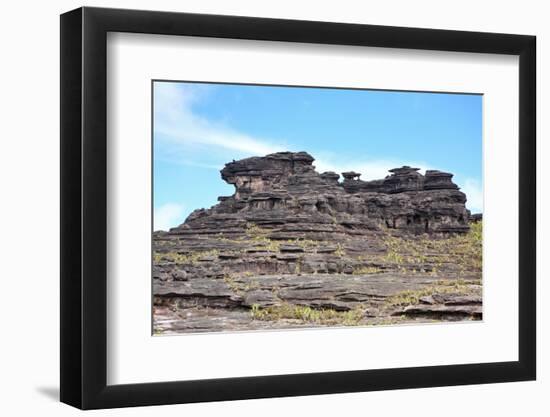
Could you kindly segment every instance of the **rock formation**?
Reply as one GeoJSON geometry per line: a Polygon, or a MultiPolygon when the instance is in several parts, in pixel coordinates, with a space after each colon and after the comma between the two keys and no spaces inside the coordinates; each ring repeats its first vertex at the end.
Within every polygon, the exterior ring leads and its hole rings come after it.
{"type": "Polygon", "coordinates": [[[273,230],[275,239],[283,235],[293,237],[300,235],[310,238],[314,238],[332,233],[361,234],[369,230],[389,228],[418,233],[464,233],[469,230],[468,221],[470,214],[465,207],[466,197],[452,181],[452,174],[428,169],[425,175],[418,173],[419,169],[406,166],[390,170],[391,174],[382,180],[366,181],[359,180],[360,172],[343,172],[344,182],[338,183],[339,175],[333,172],[317,173],[313,165],[314,158],[306,152],[282,152],[260,157],[254,157],[228,163],[220,173],[225,182],[235,185],[235,195],[219,198],[219,204],[209,209],[200,209],[193,212],[183,225],[169,231],[174,234],[207,234],[211,233],[238,234],[243,232],[249,223],[273,230]]]}
{"type": "Polygon", "coordinates": [[[208,331],[309,326],[318,324],[286,317],[271,321],[251,317],[252,310],[265,319],[275,307],[279,318],[284,307],[287,316],[289,307],[341,312],[362,311],[357,323],[380,323],[396,317],[461,319],[481,317],[481,261],[474,256],[475,262],[452,259],[453,247],[466,241],[472,219],[465,205],[466,197],[452,181],[452,174],[429,169],[423,176],[418,168],[404,167],[392,169],[386,178],[372,181],[360,180],[361,172],[343,172],[343,182],[336,172],[315,172],[314,158],[306,152],[282,152],[260,157],[248,158],[226,164],[221,173],[222,179],[236,188],[233,196],[219,197],[219,203],[208,209],[196,209],[183,224],[166,232],[154,232],[153,290],[155,298],[155,328],[163,332],[208,331]],[[419,294],[408,306],[387,300],[396,300],[405,292],[419,294]],[[449,291],[458,279],[461,283],[455,292],[449,291]]]}

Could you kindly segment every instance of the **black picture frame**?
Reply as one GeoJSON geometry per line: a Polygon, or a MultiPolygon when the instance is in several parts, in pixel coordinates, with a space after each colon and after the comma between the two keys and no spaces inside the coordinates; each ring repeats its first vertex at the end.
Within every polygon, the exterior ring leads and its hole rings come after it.
{"type": "Polygon", "coordinates": [[[532,36],[273,19],[84,7],[61,15],[61,311],[61,401],[82,409],[89,409],[290,396],[534,380],[536,376],[536,145],[535,137],[536,79],[536,38],[532,36]],[[107,386],[107,273],[107,180],[106,41],[108,32],[122,32],[328,44],[517,55],[519,64],[519,361],[506,362],[264,376],[107,386]]]}

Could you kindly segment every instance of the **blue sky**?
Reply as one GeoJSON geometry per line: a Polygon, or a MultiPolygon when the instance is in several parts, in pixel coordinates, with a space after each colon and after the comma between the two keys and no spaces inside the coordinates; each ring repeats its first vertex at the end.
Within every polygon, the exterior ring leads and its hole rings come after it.
{"type": "Polygon", "coordinates": [[[178,226],[193,209],[214,206],[219,195],[232,195],[233,187],[221,180],[219,171],[228,161],[285,150],[309,152],[316,160],[314,164],[319,172],[330,170],[340,173],[347,170],[362,172],[361,180],[385,178],[388,169],[408,164],[424,169],[438,169],[454,173],[454,180],[468,196],[468,208],[475,212],[482,212],[482,96],[475,95],[307,88],[166,82],[158,82],[154,83],[154,230],[178,226]]]}

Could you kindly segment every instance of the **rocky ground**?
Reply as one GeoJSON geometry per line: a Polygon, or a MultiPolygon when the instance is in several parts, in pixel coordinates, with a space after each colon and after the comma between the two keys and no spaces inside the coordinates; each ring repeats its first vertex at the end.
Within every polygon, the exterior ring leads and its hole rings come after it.
{"type": "Polygon", "coordinates": [[[155,232],[153,242],[154,334],[233,331],[328,326],[357,326],[440,321],[478,320],[482,318],[481,247],[482,223],[479,217],[471,217],[465,206],[466,197],[451,180],[451,174],[433,170],[421,175],[413,168],[405,167],[394,170],[386,179],[368,182],[359,180],[359,173],[344,173],[344,182],[338,182],[338,173],[315,173],[312,157],[303,152],[275,154],[228,163],[222,172],[222,178],[235,186],[235,195],[219,198],[219,204],[207,210],[196,210],[182,225],[167,232],[155,232]]]}

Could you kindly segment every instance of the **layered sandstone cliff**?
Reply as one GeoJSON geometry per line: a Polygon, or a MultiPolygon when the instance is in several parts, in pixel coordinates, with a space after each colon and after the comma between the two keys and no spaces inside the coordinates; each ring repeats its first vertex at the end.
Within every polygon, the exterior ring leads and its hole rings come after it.
{"type": "Polygon", "coordinates": [[[221,172],[222,179],[236,187],[233,196],[219,197],[219,204],[209,209],[199,209],[192,213],[184,224],[169,232],[183,234],[204,234],[215,233],[238,234],[243,232],[247,224],[251,223],[273,231],[273,238],[300,235],[313,238],[334,233],[361,234],[367,231],[388,228],[417,233],[464,233],[469,230],[468,221],[470,213],[465,207],[466,197],[452,181],[452,174],[429,169],[424,176],[417,169],[405,166],[391,170],[391,174],[384,179],[371,181],[361,181],[359,173],[345,171],[343,182],[339,182],[339,175],[333,172],[317,173],[313,164],[314,158],[306,152],[281,152],[261,157],[254,157],[228,163],[221,172]]]}
{"type": "Polygon", "coordinates": [[[422,175],[417,168],[405,167],[392,169],[386,179],[362,181],[358,172],[345,172],[340,175],[333,172],[317,173],[313,164],[314,158],[306,152],[282,152],[260,157],[254,157],[228,163],[221,171],[221,178],[235,187],[234,195],[218,198],[219,203],[208,209],[196,209],[181,225],[166,232],[155,232],[153,238],[153,264],[154,330],[161,333],[245,330],[330,325],[355,325],[386,324],[423,320],[468,320],[481,318],[481,221],[471,217],[465,206],[466,196],[452,181],[452,174],[431,170],[422,175]]]}

